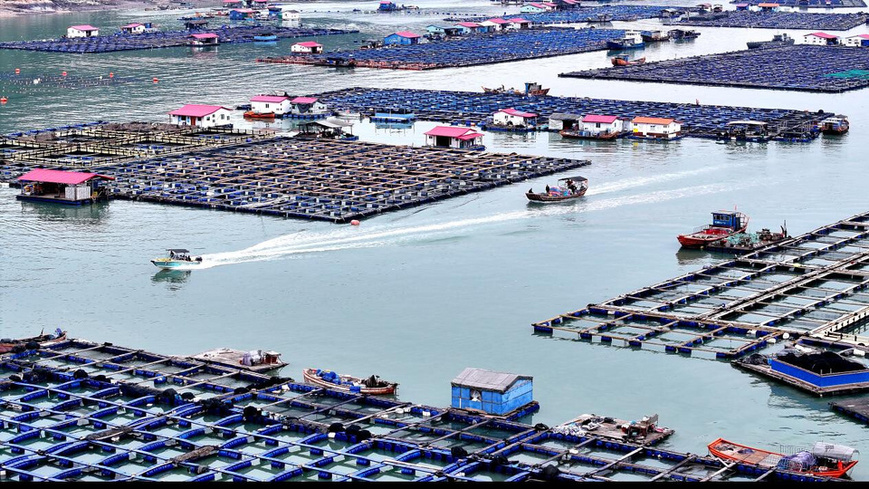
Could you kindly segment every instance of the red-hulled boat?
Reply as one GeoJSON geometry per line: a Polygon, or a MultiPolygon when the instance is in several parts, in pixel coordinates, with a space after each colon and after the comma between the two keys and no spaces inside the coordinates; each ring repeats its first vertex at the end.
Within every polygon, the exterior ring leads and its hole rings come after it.
{"type": "Polygon", "coordinates": [[[692,248],[701,248],[735,234],[745,232],[749,219],[745,214],[735,211],[717,211],[712,213],[713,217],[713,222],[691,233],[677,236],[678,240],[683,247],[692,248]]]}
{"type": "Polygon", "coordinates": [[[709,454],[725,461],[732,461],[768,469],[776,468],[823,477],[838,478],[847,477],[848,472],[857,464],[857,460],[853,460],[854,453],[858,451],[850,447],[821,442],[816,442],[810,450],[803,450],[790,455],[750,447],[719,438],[708,445],[709,454]]]}
{"type": "Polygon", "coordinates": [[[243,117],[253,119],[274,119],[276,116],[274,112],[255,112],[251,110],[244,112],[243,117]]]}
{"type": "Polygon", "coordinates": [[[22,351],[32,349],[42,348],[67,340],[67,332],[57,328],[54,333],[43,334],[42,332],[37,336],[25,338],[13,339],[0,339],[0,354],[10,352],[22,351]]]}
{"type": "Polygon", "coordinates": [[[647,58],[644,57],[633,60],[629,59],[628,55],[624,54],[619,55],[615,56],[611,59],[613,66],[628,66],[644,64],[647,58]]]}

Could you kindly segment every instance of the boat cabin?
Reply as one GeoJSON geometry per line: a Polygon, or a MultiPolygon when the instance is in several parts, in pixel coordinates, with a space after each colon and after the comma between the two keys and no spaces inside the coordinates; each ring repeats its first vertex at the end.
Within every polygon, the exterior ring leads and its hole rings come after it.
{"type": "Polygon", "coordinates": [[[712,213],[712,226],[717,227],[721,227],[736,230],[743,228],[747,225],[747,218],[743,213],[735,211],[716,211],[712,213]]]}
{"type": "Polygon", "coordinates": [[[188,104],[179,109],[169,112],[170,118],[170,122],[177,125],[186,126],[186,125],[205,128],[229,125],[230,121],[231,109],[221,106],[194,104],[188,104]]]}
{"type": "Polygon", "coordinates": [[[319,54],[323,52],[323,46],[317,42],[310,41],[306,42],[302,42],[296,43],[291,46],[291,52],[296,53],[319,54]]]}
{"type": "Polygon", "coordinates": [[[387,0],[383,0],[379,2],[378,11],[385,12],[390,12],[400,10],[400,8],[393,2],[387,0]]]}
{"type": "Polygon", "coordinates": [[[444,126],[437,126],[425,133],[427,146],[458,149],[483,149],[482,141],[483,133],[478,133],[472,129],[464,127],[444,126]]]}
{"type": "Polygon", "coordinates": [[[671,118],[641,117],[635,117],[631,122],[631,132],[633,137],[656,139],[674,139],[681,136],[681,123],[671,118]]]}
{"type": "Polygon", "coordinates": [[[848,46],[859,47],[865,47],[869,46],[869,34],[859,34],[851,36],[844,38],[844,45],[848,46]]]}
{"type": "Polygon", "coordinates": [[[625,121],[620,117],[613,115],[608,115],[588,114],[582,118],[578,125],[578,129],[596,136],[597,135],[610,134],[614,133],[619,134],[625,131],[625,121]]]}
{"type": "Polygon", "coordinates": [[[69,38],[94,37],[99,36],[99,29],[90,25],[75,25],[68,27],[66,37],[69,38]]]}
{"type": "Polygon", "coordinates": [[[839,44],[839,36],[834,35],[823,32],[816,32],[804,35],[804,44],[821,45],[825,45],[830,46],[839,44]]]}
{"type": "Polygon", "coordinates": [[[89,204],[99,200],[107,200],[107,193],[103,182],[115,179],[112,177],[95,173],[75,172],[51,169],[34,169],[19,177],[17,181],[21,183],[21,193],[16,196],[17,200],[27,201],[48,202],[72,205],[78,205],[89,204]]]}
{"type": "Polygon", "coordinates": [[[411,45],[418,44],[421,37],[419,34],[407,31],[400,31],[384,37],[383,45],[411,45]]]}
{"type": "Polygon", "coordinates": [[[310,118],[319,117],[326,117],[329,113],[326,105],[319,101],[319,99],[315,97],[297,97],[290,100],[290,109],[288,114],[292,117],[310,118]]]}
{"type": "Polygon", "coordinates": [[[533,403],[533,378],[529,376],[498,372],[477,368],[465,368],[451,383],[451,408],[473,410],[495,415],[505,415],[520,409],[529,404],[533,403]]]}
{"type": "Polygon", "coordinates": [[[196,47],[213,46],[217,46],[219,43],[219,36],[214,33],[196,33],[188,36],[189,40],[189,44],[196,47]]]}
{"type": "Polygon", "coordinates": [[[747,3],[739,3],[735,4],[735,10],[738,11],[748,11],[749,9],[749,4],[747,3]]]}
{"type": "Polygon", "coordinates": [[[290,110],[290,98],[287,96],[271,95],[258,95],[250,98],[251,106],[251,111],[255,113],[262,114],[272,113],[277,117],[281,117],[290,110]]]}
{"type": "Polygon", "coordinates": [[[538,119],[538,114],[534,113],[517,110],[513,108],[498,110],[493,115],[493,123],[496,125],[517,128],[526,128],[536,126],[538,119]]]}

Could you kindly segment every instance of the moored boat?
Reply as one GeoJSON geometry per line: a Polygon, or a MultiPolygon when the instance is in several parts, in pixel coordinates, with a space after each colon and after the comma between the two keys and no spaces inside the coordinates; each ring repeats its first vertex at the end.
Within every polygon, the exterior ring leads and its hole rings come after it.
{"type": "Polygon", "coordinates": [[[746,230],[749,219],[745,214],[735,211],[716,211],[712,213],[713,218],[712,223],[690,233],[677,236],[678,241],[683,247],[692,248],[700,248],[746,230]]]}
{"type": "Polygon", "coordinates": [[[243,113],[244,118],[257,119],[274,119],[276,116],[274,112],[256,112],[252,110],[249,110],[243,113]]]}
{"type": "Polygon", "coordinates": [[[373,395],[393,395],[397,391],[398,383],[385,381],[374,375],[367,378],[361,378],[348,375],[338,374],[332,371],[313,368],[307,368],[303,370],[303,375],[305,382],[329,389],[349,392],[373,395]]]}
{"type": "Polygon", "coordinates": [[[541,193],[535,193],[532,188],[526,193],[526,197],[530,202],[548,203],[559,202],[576,199],[585,195],[588,188],[588,182],[587,178],[580,176],[574,176],[572,177],[567,177],[557,180],[561,185],[551,187],[547,185],[546,190],[541,193]]]}
{"type": "Polygon", "coordinates": [[[690,40],[697,38],[701,34],[695,30],[677,29],[671,29],[667,34],[671,40],[677,41],[690,40]]]}
{"type": "Polygon", "coordinates": [[[37,336],[15,339],[4,338],[0,340],[0,354],[10,352],[25,351],[23,350],[42,348],[67,340],[67,332],[57,328],[54,333],[45,334],[42,332],[37,336]]]}
{"type": "Polygon", "coordinates": [[[151,262],[156,266],[163,269],[183,269],[197,266],[202,264],[202,256],[195,257],[191,256],[189,250],[183,249],[167,249],[168,255],[167,257],[153,259],[151,262]]]}
{"type": "Polygon", "coordinates": [[[755,49],[760,48],[781,46],[794,45],[795,40],[786,33],[774,35],[772,40],[766,41],[751,41],[746,43],[749,50],[750,49],[755,49]]]}
{"type": "Polygon", "coordinates": [[[857,460],[853,460],[855,449],[850,447],[821,442],[816,442],[810,450],[802,450],[790,455],[751,447],[731,442],[722,438],[718,438],[707,446],[710,454],[724,461],[730,461],[757,466],[766,469],[778,468],[795,472],[807,473],[815,476],[835,478],[846,477],[849,471],[857,464],[857,460]]]}
{"type": "Polygon", "coordinates": [[[627,66],[645,64],[646,58],[644,57],[632,60],[631,60],[627,54],[621,54],[614,56],[611,60],[613,66],[627,66]]]}
{"type": "Polygon", "coordinates": [[[823,120],[819,124],[819,128],[822,133],[826,135],[838,135],[846,133],[849,129],[849,123],[847,118],[842,115],[837,115],[823,120]]]}
{"type": "Polygon", "coordinates": [[[613,140],[621,136],[621,133],[612,131],[607,131],[593,132],[577,128],[559,130],[559,134],[564,138],[571,139],[602,140],[613,140]]]}
{"type": "Polygon", "coordinates": [[[288,364],[280,359],[281,353],[274,351],[254,350],[248,351],[229,348],[219,348],[210,350],[191,356],[192,359],[233,367],[243,368],[257,372],[265,372],[280,369],[288,364]]]}
{"type": "Polygon", "coordinates": [[[617,39],[607,41],[607,48],[611,50],[638,49],[645,46],[642,36],[639,31],[626,31],[624,37],[617,39]]]}

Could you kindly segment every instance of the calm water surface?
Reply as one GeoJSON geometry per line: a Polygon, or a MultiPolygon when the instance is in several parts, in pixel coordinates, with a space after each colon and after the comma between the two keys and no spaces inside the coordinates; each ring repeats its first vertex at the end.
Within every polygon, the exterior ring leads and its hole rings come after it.
{"type": "MultiPolygon", "coordinates": [[[[757,446],[806,445],[822,439],[868,450],[864,427],[828,410],[827,402],[741,372],[724,362],[600,346],[534,335],[529,324],[705,266],[723,258],[702,252],[680,252],[675,235],[708,222],[712,210],[735,207],[751,216],[751,229],[787,227],[795,235],[869,209],[865,196],[869,90],[836,95],[566,79],[557,73],[609,65],[608,55],[602,52],[457,69],[409,72],[256,64],[253,58],[285,54],[294,40],[270,45],[226,45],[209,52],[180,48],[81,55],[0,51],[0,74],[20,68],[23,75],[123,76],[135,79],[124,86],[66,89],[0,82],[0,93],[11,101],[0,108],[0,133],[97,120],[169,122],[165,113],[186,103],[241,104],[257,93],[273,90],[304,94],[354,86],[428,88],[479,91],[481,86],[518,86],[532,79],[552,88],[549,94],[835,111],[850,115],[852,131],[842,138],[825,137],[809,144],[717,144],[713,141],[581,143],[546,133],[525,135],[485,134],[485,144],[492,151],[591,159],[592,165],[575,172],[590,178],[590,192],[579,202],[538,208],[525,202],[523,191],[553,182],[553,176],[367,219],[358,227],[122,201],[76,209],[17,202],[14,189],[0,189],[0,336],[23,336],[60,326],[78,337],[121,344],[169,354],[191,353],[222,346],[279,349],[290,364],[282,373],[299,379],[303,367],[314,366],[362,375],[374,373],[401,383],[400,400],[439,406],[450,404],[450,380],[466,366],[532,375],[541,409],[532,421],[554,425],[588,412],[632,419],[656,412],[676,433],[666,447],[706,454],[706,444],[720,436],[757,446]],[[222,265],[184,275],[158,273],[148,261],[167,247],[186,247],[222,265]]],[[[374,10],[376,2],[299,3],[304,25],[357,28],[360,34],[316,39],[330,48],[351,49],[361,41],[405,29],[420,31],[449,12],[502,14],[505,8],[485,1],[419,1],[422,11],[412,14],[354,14],[351,9],[374,10]]],[[[90,23],[106,31],[130,22],[152,20],[165,28],[176,28],[183,11],[151,12],[145,10],[0,19],[0,41],[57,37],[71,24],[90,23]]],[[[694,43],[665,43],[643,51],[649,61],[741,49],[746,41],[771,38],[771,29],[699,29],[703,33],[694,43]]],[[[365,141],[421,145],[431,122],[406,130],[387,130],[362,122],[352,130],[365,141]]],[[[869,480],[869,464],[858,464],[853,476],[869,480]]],[[[661,28],[652,20],[638,23],[640,27],[661,28]]],[[[842,34],[868,32],[865,25],[842,34]]]]}

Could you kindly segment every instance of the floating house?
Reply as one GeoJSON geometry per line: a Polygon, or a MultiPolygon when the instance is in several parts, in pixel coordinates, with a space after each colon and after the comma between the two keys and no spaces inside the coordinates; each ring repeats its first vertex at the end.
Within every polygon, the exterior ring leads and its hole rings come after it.
{"type": "Polygon", "coordinates": [[[542,3],[538,3],[527,3],[523,5],[520,9],[520,13],[541,13],[549,11],[549,8],[542,3]]]}
{"type": "Polygon", "coordinates": [[[749,9],[749,4],[747,3],[737,3],[739,4],[735,4],[735,10],[740,11],[748,11],[749,9]]]}
{"type": "Polygon", "coordinates": [[[493,19],[489,19],[480,23],[480,25],[486,27],[490,31],[502,31],[507,29],[510,24],[510,21],[500,18],[495,18],[493,19]]]}
{"type": "Polygon", "coordinates": [[[68,27],[66,37],[69,38],[94,37],[99,36],[99,29],[90,25],[75,25],[68,27]]]}
{"type": "Polygon", "coordinates": [[[774,12],[778,10],[780,5],[777,3],[758,3],[758,5],[757,5],[761,12],[774,12]]]}
{"type": "Polygon", "coordinates": [[[839,37],[835,35],[822,32],[815,32],[808,34],[804,35],[804,41],[806,44],[819,45],[839,45],[839,37]]]}
{"type": "Polygon", "coordinates": [[[520,111],[513,108],[498,110],[493,115],[493,121],[495,125],[517,128],[527,128],[537,125],[538,114],[529,112],[520,111]]]}
{"type": "Polygon", "coordinates": [[[451,383],[451,407],[459,409],[473,410],[495,415],[504,415],[516,411],[533,402],[533,378],[529,376],[498,372],[476,368],[465,368],[451,383]]]}
{"type": "Polygon", "coordinates": [[[406,31],[401,31],[389,35],[384,38],[384,45],[411,45],[418,44],[421,36],[412,32],[406,31]]]}
{"type": "Polygon", "coordinates": [[[120,31],[125,34],[141,34],[153,30],[152,23],[133,23],[125,25],[120,27],[120,31]]]}
{"type": "Polygon", "coordinates": [[[189,44],[192,46],[217,46],[219,43],[219,36],[214,33],[196,33],[189,36],[189,44]]]}
{"type": "Polygon", "coordinates": [[[619,134],[625,131],[625,121],[620,117],[613,115],[588,114],[582,118],[579,125],[579,129],[593,136],[597,136],[605,134],[610,134],[614,133],[619,134]]]}
{"type": "Polygon", "coordinates": [[[281,8],[281,19],[283,23],[300,23],[301,15],[299,11],[292,9],[281,8]]]}
{"type": "Polygon", "coordinates": [[[207,26],[208,22],[206,19],[195,19],[191,20],[187,20],[183,22],[186,30],[199,30],[203,29],[207,26]]]}
{"type": "Polygon", "coordinates": [[[475,22],[459,22],[455,27],[459,29],[462,34],[472,34],[482,32],[486,32],[487,28],[475,22]]]}
{"type": "Polygon", "coordinates": [[[230,20],[248,20],[255,19],[257,14],[256,10],[250,9],[231,9],[229,12],[229,16],[230,20]]]}
{"type": "Polygon", "coordinates": [[[437,126],[425,133],[427,146],[459,149],[483,149],[482,140],[483,134],[466,127],[441,126],[437,126]]]}
{"type": "Polygon", "coordinates": [[[531,21],[521,18],[513,18],[508,20],[508,24],[507,28],[514,30],[520,30],[529,29],[531,26],[531,21]]]}
{"type": "Polygon", "coordinates": [[[671,118],[639,117],[635,117],[631,122],[631,133],[633,137],[657,139],[674,139],[681,136],[681,123],[671,118]]]}
{"type": "Polygon", "coordinates": [[[298,53],[319,54],[323,52],[323,46],[316,42],[310,41],[305,42],[294,43],[291,47],[291,52],[298,53]]]}
{"type": "Polygon", "coordinates": [[[328,107],[315,97],[297,97],[290,100],[290,106],[289,111],[286,116],[297,118],[316,118],[325,117],[329,115],[328,107]]]}
{"type": "Polygon", "coordinates": [[[274,113],[276,117],[282,117],[290,111],[290,97],[286,96],[272,95],[257,95],[250,99],[252,112],[260,114],[274,113]]]}
{"type": "Polygon", "coordinates": [[[564,113],[552,113],[548,119],[548,130],[558,131],[578,126],[584,116],[582,114],[564,113]]]}
{"type": "Polygon", "coordinates": [[[114,177],[93,173],[77,172],[49,169],[34,169],[16,179],[22,184],[20,195],[16,196],[17,200],[59,203],[69,205],[79,205],[92,203],[98,200],[107,199],[105,187],[100,184],[114,177]]]}
{"type": "Polygon", "coordinates": [[[869,34],[857,34],[859,35],[850,36],[844,39],[844,45],[848,46],[861,47],[865,47],[869,46],[869,34]]]}
{"type": "Polygon", "coordinates": [[[184,126],[186,125],[205,128],[229,125],[230,121],[231,109],[221,106],[193,104],[188,104],[179,109],[169,112],[171,123],[184,126]]]}
{"type": "Polygon", "coordinates": [[[430,25],[426,27],[428,35],[433,37],[446,36],[456,36],[461,35],[462,31],[459,27],[446,26],[430,25]]]}

